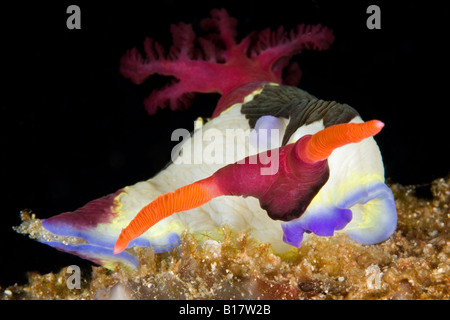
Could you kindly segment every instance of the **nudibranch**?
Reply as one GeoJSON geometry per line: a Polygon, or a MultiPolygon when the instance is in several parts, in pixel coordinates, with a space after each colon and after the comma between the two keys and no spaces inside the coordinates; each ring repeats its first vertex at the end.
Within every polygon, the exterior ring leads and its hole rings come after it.
{"type": "Polygon", "coordinates": [[[32,233],[38,241],[110,268],[120,263],[130,267],[137,266],[137,260],[130,248],[134,246],[152,246],[156,252],[167,251],[180,243],[181,233],[188,231],[201,240],[219,237],[221,228],[226,226],[233,230],[248,230],[256,241],[270,243],[275,253],[283,253],[300,246],[305,235],[331,236],[340,232],[363,244],[373,244],[387,240],[396,229],[397,215],[393,194],[384,181],[384,167],[379,149],[373,137],[383,128],[383,122],[376,120],[364,122],[356,110],[346,104],[321,100],[297,87],[301,73],[298,64],[290,62],[291,57],[305,49],[326,50],[334,40],[331,30],[322,26],[301,25],[287,34],[282,28],[253,33],[236,43],[236,22],[224,9],[211,11],[211,17],[202,21],[202,27],[210,33],[198,39],[189,25],[181,23],[171,27],[174,43],[167,55],[163,47],[150,38],[144,42],[145,57],[136,49],[129,50],[122,58],[120,72],[136,84],[141,83],[154,74],[173,76],[176,80],[161,90],[153,91],[145,101],[145,106],[150,115],[167,106],[174,110],[187,108],[194,93],[220,93],[221,97],[211,118],[197,126],[191,134],[185,134],[169,165],[154,177],[88,203],[80,209],[37,221],[39,232],[32,233]]]}

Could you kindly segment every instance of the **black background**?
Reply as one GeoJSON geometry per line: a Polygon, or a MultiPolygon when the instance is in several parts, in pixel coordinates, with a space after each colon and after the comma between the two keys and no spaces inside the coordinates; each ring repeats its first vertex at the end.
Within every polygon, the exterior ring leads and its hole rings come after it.
{"type": "Polygon", "coordinates": [[[301,23],[323,24],[333,29],[336,40],[330,50],[322,52],[306,51],[295,57],[303,71],[300,87],[321,98],[351,104],[366,120],[376,118],[385,122],[386,126],[376,138],[382,152],[388,181],[406,184],[425,184],[425,190],[433,179],[449,174],[448,153],[448,26],[449,10],[431,2],[335,1],[226,1],[144,1],[136,2],[68,1],[8,4],[2,6],[2,89],[0,125],[1,161],[0,286],[26,282],[26,271],[51,272],[73,263],[86,268],[90,263],[31,240],[14,232],[11,227],[20,223],[19,210],[30,208],[42,219],[62,212],[74,210],[89,201],[153,176],[170,160],[171,143],[170,136],[175,128],[192,129],[194,119],[212,115],[218,95],[198,95],[189,111],[160,111],[154,116],[148,116],[141,101],[165,80],[158,76],[138,87],[122,77],[118,71],[120,58],[127,49],[141,45],[146,37],[153,37],[168,49],[171,43],[170,24],[182,21],[193,25],[195,31],[201,35],[199,23],[214,8],[226,8],[230,15],[238,18],[238,35],[240,39],[251,31],[283,25],[288,30],[301,23]],[[66,25],[66,9],[72,3],[81,7],[81,30],[67,30],[66,25]],[[366,26],[366,9],[372,3],[381,7],[381,30],[368,30],[366,26]]]}

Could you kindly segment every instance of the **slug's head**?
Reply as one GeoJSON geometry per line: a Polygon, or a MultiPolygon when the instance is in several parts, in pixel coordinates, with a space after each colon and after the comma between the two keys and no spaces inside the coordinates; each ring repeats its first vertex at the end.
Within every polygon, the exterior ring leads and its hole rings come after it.
{"type": "Polygon", "coordinates": [[[394,197],[391,190],[384,182],[384,170],[380,152],[374,139],[355,139],[356,144],[343,145],[331,154],[327,146],[341,143],[341,139],[350,133],[345,128],[351,128],[353,137],[361,136],[361,137],[374,135],[382,129],[384,125],[382,122],[374,120],[363,124],[351,123],[341,127],[332,126],[341,133],[334,135],[324,135],[325,130],[319,132],[309,138],[308,147],[303,147],[303,151],[298,154],[306,160],[327,158],[330,175],[327,181],[309,204],[308,208],[301,217],[282,223],[285,242],[298,248],[302,243],[304,233],[313,233],[320,236],[332,236],[337,232],[345,233],[352,239],[365,244],[373,244],[381,242],[389,238],[396,229],[397,221],[397,213],[394,197]]]}

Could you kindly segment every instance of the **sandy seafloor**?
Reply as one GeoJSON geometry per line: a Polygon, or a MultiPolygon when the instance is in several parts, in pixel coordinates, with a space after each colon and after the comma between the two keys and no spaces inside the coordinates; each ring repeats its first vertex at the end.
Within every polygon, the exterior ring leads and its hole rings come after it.
{"type": "Polygon", "coordinates": [[[310,236],[294,256],[282,258],[273,254],[268,245],[255,243],[247,233],[234,234],[224,228],[224,240],[200,245],[189,235],[185,235],[180,246],[167,253],[155,254],[149,247],[136,252],[140,261],[138,271],[130,272],[119,268],[113,271],[93,265],[91,270],[83,270],[84,274],[80,288],[68,289],[67,281],[70,274],[65,267],[58,273],[41,274],[29,272],[28,283],[1,288],[1,299],[211,299],[312,299],[316,300],[355,299],[382,299],[407,300],[426,299],[441,300],[450,298],[450,175],[444,178],[437,179],[430,184],[431,197],[419,196],[417,190],[421,186],[404,186],[397,184],[390,184],[395,196],[399,219],[397,231],[385,242],[374,245],[361,245],[344,236],[324,237],[310,236]]]}

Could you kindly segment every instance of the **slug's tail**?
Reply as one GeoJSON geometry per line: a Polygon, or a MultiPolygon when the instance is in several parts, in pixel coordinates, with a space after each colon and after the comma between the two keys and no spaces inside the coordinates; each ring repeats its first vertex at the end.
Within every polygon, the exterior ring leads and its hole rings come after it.
{"type": "Polygon", "coordinates": [[[191,209],[201,206],[220,194],[215,186],[211,177],[180,188],[172,192],[160,196],[142,209],[126,228],[122,229],[121,233],[114,247],[113,253],[117,254],[126,249],[130,241],[138,237],[156,223],[174,213],[191,209]]]}

